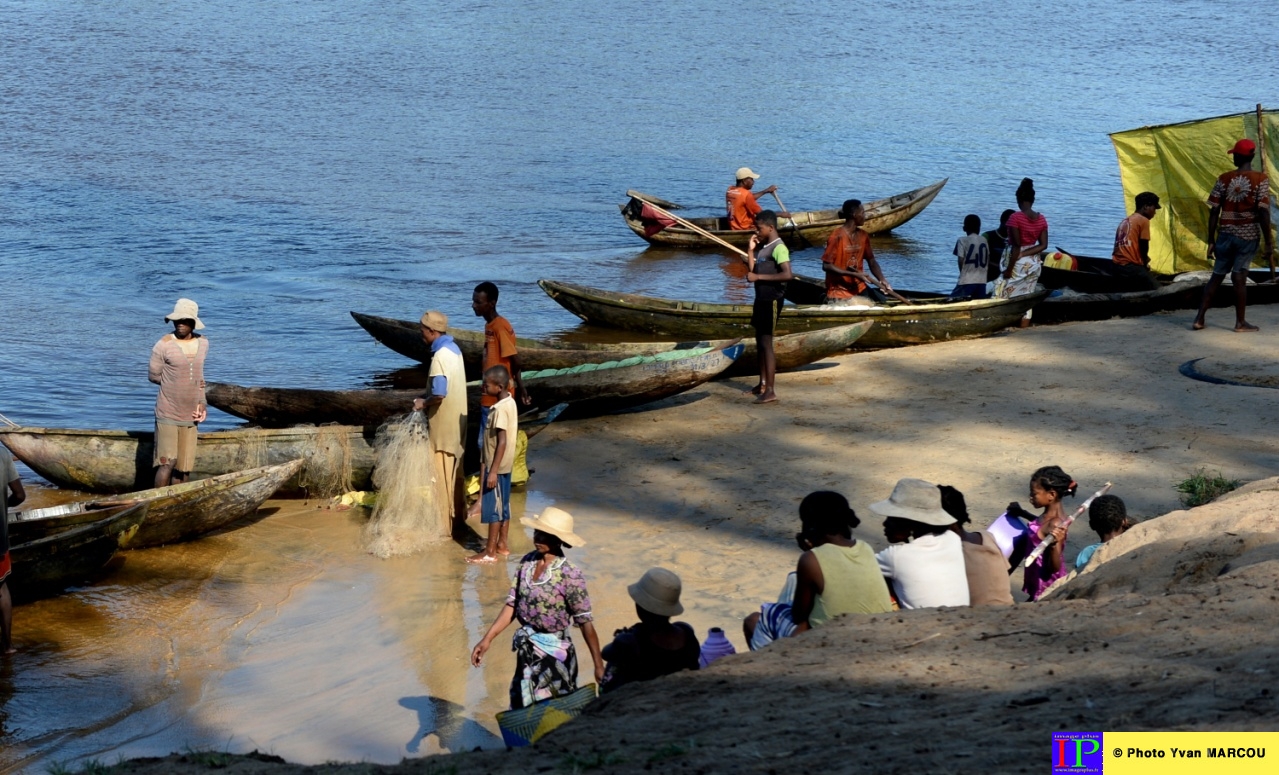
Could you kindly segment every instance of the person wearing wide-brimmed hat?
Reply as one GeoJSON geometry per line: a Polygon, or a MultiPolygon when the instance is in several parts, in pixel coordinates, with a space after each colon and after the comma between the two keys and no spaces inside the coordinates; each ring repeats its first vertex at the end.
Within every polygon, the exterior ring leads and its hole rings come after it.
{"type": "Polygon", "coordinates": [[[156,469],[155,486],[161,487],[187,481],[194,466],[198,424],[208,418],[203,368],[208,349],[208,338],[195,332],[205,327],[198,315],[198,305],[190,299],[180,298],[165,319],[173,324],[173,332],[162,337],[152,349],[149,366],[149,380],[160,386],[155,406],[155,435],[153,465],[156,469]]]}
{"type": "Polygon", "coordinates": [[[949,606],[969,606],[970,598],[961,539],[950,528],[957,521],[942,508],[941,493],[936,485],[921,479],[908,478],[899,480],[889,498],[871,505],[872,511],[884,517],[884,532],[891,544],[876,555],[882,575],[888,580],[901,609],[949,606]]]}
{"type": "Polygon", "coordinates": [[[852,532],[861,522],[844,496],[834,491],[817,491],[805,497],[799,507],[802,529],[795,537],[803,553],[778,602],[764,604],[743,621],[743,633],[751,650],[756,650],[778,639],[824,625],[836,616],[855,613],[872,614],[890,612],[892,608],[886,584],[878,568],[873,550],[864,542],[853,538],[852,532]]]}
{"type": "Polygon", "coordinates": [[[580,570],[564,557],[563,549],[584,545],[585,541],[575,533],[573,515],[557,507],[547,507],[539,516],[521,521],[534,529],[534,550],[521,559],[504,607],[488,631],[471,653],[472,666],[479,667],[493,640],[515,619],[520,625],[513,638],[512,648],[516,653],[516,670],[510,686],[511,709],[523,708],[539,701],[568,694],[576,690],[578,669],[576,652],[569,631],[570,624],[579,627],[594,661],[594,676],[597,683],[602,683],[605,667],[584,578],[580,570]]]}
{"type": "Polygon", "coordinates": [[[680,602],[682,583],[678,575],[664,568],[656,567],[646,571],[639,581],[628,586],[628,593],[635,602],[639,623],[616,631],[613,642],[605,646],[602,653],[607,665],[602,691],[611,691],[627,683],[645,681],[684,670],[699,669],[700,645],[692,627],[684,622],[671,622],[671,617],[682,613],[684,609],[680,602]]]}

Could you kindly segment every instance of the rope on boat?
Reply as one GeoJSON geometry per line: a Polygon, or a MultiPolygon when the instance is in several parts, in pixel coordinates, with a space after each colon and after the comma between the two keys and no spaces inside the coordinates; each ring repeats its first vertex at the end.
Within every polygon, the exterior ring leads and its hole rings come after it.
{"type": "Polygon", "coordinates": [[[18,428],[22,426],[12,421],[8,418],[2,414],[0,414],[0,420],[12,428],[18,428]]]}

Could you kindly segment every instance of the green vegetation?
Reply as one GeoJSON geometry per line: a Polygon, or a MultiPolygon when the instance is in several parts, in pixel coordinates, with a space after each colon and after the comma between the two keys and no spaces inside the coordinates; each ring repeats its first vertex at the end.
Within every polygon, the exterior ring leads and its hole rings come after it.
{"type": "Polygon", "coordinates": [[[1209,475],[1206,469],[1201,469],[1192,476],[1182,481],[1176,485],[1176,489],[1181,493],[1181,500],[1184,506],[1191,508],[1208,503],[1220,496],[1239,488],[1241,480],[1225,479],[1219,471],[1209,475]]]}

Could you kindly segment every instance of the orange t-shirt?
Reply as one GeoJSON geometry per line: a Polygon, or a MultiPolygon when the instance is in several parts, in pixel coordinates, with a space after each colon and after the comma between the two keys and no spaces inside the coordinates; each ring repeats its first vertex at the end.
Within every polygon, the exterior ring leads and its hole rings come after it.
{"type": "Polygon", "coordinates": [[[729,225],[732,230],[749,230],[754,228],[756,215],[763,210],[750,190],[736,186],[727,189],[726,196],[726,203],[729,225]]]}
{"type": "MultiPolygon", "coordinates": [[[[495,365],[502,365],[511,370],[511,357],[517,355],[516,338],[512,327],[508,320],[499,315],[485,325],[485,342],[483,354],[483,371],[495,365]]],[[[481,407],[490,407],[497,403],[498,397],[481,394],[481,407]]]]}
{"type": "Polygon", "coordinates": [[[1150,220],[1139,213],[1134,213],[1121,222],[1117,228],[1112,256],[1116,265],[1131,265],[1144,266],[1140,251],[1139,240],[1151,240],[1150,220]]]}
{"type": "MultiPolygon", "coordinates": [[[[839,269],[863,272],[864,260],[873,256],[868,233],[859,228],[850,236],[845,228],[841,226],[833,231],[829,238],[821,262],[831,264],[839,269]]],[[[826,296],[831,299],[849,298],[863,293],[866,289],[866,284],[861,279],[826,273],[826,296]]]]}

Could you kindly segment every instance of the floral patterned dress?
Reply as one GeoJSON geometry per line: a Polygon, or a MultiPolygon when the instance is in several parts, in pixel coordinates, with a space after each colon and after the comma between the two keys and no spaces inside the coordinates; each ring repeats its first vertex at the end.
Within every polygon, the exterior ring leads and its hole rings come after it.
{"type": "Polygon", "coordinates": [[[591,605],[582,572],[564,557],[553,558],[542,577],[535,577],[540,554],[531,552],[522,558],[506,601],[512,607],[520,626],[514,634],[512,646],[517,656],[517,665],[510,689],[511,709],[523,708],[541,700],[568,694],[576,690],[578,667],[575,649],[568,631],[570,624],[580,626],[592,620],[591,605]]]}

